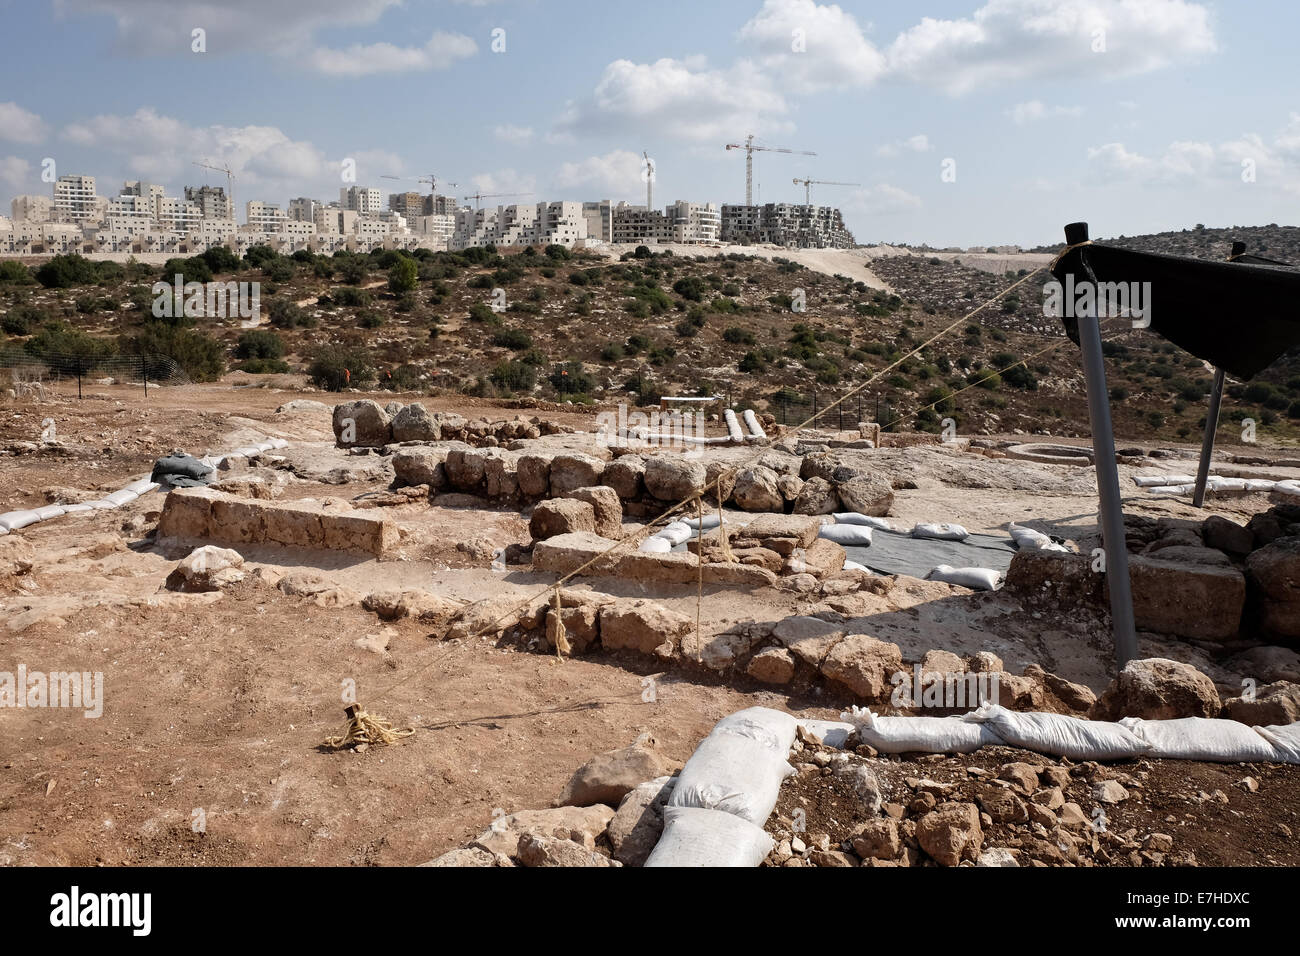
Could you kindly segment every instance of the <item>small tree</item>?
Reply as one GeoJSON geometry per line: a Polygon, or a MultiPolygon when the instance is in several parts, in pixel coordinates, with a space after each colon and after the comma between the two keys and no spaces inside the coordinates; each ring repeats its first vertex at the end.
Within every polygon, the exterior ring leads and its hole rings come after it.
{"type": "Polygon", "coordinates": [[[393,294],[400,295],[413,291],[418,285],[418,264],[414,259],[402,256],[393,263],[388,273],[388,287],[393,294]]]}

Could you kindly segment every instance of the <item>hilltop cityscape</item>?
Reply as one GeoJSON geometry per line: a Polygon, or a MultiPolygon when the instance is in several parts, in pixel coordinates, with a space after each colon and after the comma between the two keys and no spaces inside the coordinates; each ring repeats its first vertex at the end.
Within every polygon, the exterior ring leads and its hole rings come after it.
{"type": "Polygon", "coordinates": [[[374,249],[452,251],[488,246],[562,245],[571,249],[611,244],[676,244],[765,243],[794,248],[852,249],[854,241],[838,208],[808,204],[725,204],[679,200],[654,209],[651,173],[645,206],[613,201],[544,201],[483,206],[481,202],[520,194],[473,194],[473,206],[436,192],[436,180],[429,176],[430,193],[409,190],[389,193],[366,185],[343,185],[336,201],[297,196],[286,204],[251,199],[243,204],[243,222],[238,221],[233,186],[185,186],[181,196],[168,196],[163,185],[137,180],[124,182],[117,196],[101,195],[95,176],[62,175],[53,182],[51,195],[19,195],[11,200],[11,218],[0,217],[0,253],[15,256],[79,253],[156,254],[196,254],[221,245],[242,256],[252,246],[265,245],[285,255],[300,251],[325,254],[341,251],[368,252],[374,249]]]}

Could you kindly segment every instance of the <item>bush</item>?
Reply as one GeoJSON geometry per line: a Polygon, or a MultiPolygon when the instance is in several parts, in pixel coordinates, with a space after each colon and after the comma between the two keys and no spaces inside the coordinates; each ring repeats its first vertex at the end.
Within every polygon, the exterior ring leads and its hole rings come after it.
{"type": "Polygon", "coordinates": [[[291,329],[300,327],[307,328],[313,328],[316,324],[315,318],[306,314],[299,306],[288,299],[272,299],[268,307],[268,314],[270,323],[278,328],[291,329]]]}
{"type": "Polygon", "coordinates": [[[294,277],[296,269],[292,260],[286,257],[279,256],[266,262],[263,267],[263,274],[272,281],[278,283],[288,282],[294,277]]]}
{"type": "Polygon", "coordinates": [[[545,255],[549,258],[555,261],[568,261],[572,256],[571,252],[567,247],[557,244],[550,244],[545,249],[545,255]]]}
{"type": "Polygon", "coordinates": [[[362,349],[333,345],[327,345],[318,350],[308,368],[307,373],[312,384],[319,388],[331,391],[340,391],[348,387],[359,387],[375,380],[376,372],[369,353],[362,349]]]}
{"type": "Polygon", "coordinates": [[[244,256],[244,260],[251,266],[260,268],[278,258],[279,254],[267,244],[259,244],[249,247],[244,256]]]}
{"type": "Polygon", "coordinates": [[[510,361],[500,362],[494,369],[490,376],[491,382],[499,388],[514,391],[531,391],[535,385],[536,379],[536,371],[533,365],[520,361],[510,361]]]}
{"type": "Polygon", "coordinates": [[[30,335],[42,324],[48,320],[48,313],[42,308],[31,305],[20,305],[11,309],[0,321],[0,327],[6,333],[12,335],[30,335]]]}
{"type": "Polygon", "coordinates": [[[697,276],[688,276],[677,280],[672,287],[674,292],[691,301],[702,301],[706,288],[704,282],[697,276]]]}
{"type": "Polygon", "coordinates": [[[164,321],[148,321],[138,335],[130,340],[130,351],[137,353],[148,353],[164,355],[173,359],[193,381],[213,381],[225,373],[224,347],[216,339],[190,328],[164,321]]]}
{"type": "Polygon", "coordinates": [[[35,276],[38,282],[47,288],[69,288],[75,285],[92,284],[97,281],[98,274],[94,263],[77,254],[56,255],[36,269],[35,276]]]}
{"type": "Polygon", "coordinates": [[[278,359],[283,357],[286,351],[285,344],[281,336],[271,330],[253,330],[244,333],[240,336],[236,346],[235,353],[236,357],[242,359],[278,359]]]}
{"type": "Polygon", "coordinates": [[[15,260],[1,260],[0,265],[0,282],[9,282],[24,285],[32,284],[36,281],[27,267],[15,260]]]}
{"type": "Polygon", "coordinates": [[[372,300],[369,291],[353,286],[343,286],[334,290],[331,298],[335,304],[347,307],[365,307],[370,305],[372,300]]]}
{"type": "Polygon", "coordinates": [[[479,323],[496,324],[500,321],[496,313],[488,306],[482,303],[474,303],[470,308],[468,314],[468,320],[479,323]]]}
{"type": "Polygon", "coordinates": [[[523,351],[531,348],[533,344],[532,338],[526,331],[516,328],[500,329],[493,337],[493,344],[499,347],[509,348],[514,351],[523,351]]]}
{"type": "Polygon", "coordinates": [[[361,311],[358,315],[358,323],[360,327],[367,329],[376,329],[381,327],[386,323],[383,315],[376,310],[370,309],[361,311]]]}
{"type": "Polygon", "coordinates": [[[549,381],[556,392],[565,395],[584,394],[593,390],[596,384],[594,378],[589,374],[583,371],[580,363],[570,362],[556,366],[549,377],[549,381]]]}
{"type": "Polygon", "coordinates": [[[682,320],[676,324],[675,331],[678,336],[684,338],[692,338],[698,334],[699,328],[688,320],[682,320]]]}
{"type": "Polygon", "coordinates": [[[601,360],[607,362],[616,362],[624,358],[624,349],[616,343],[608,343],[600,352],[601,360]]]}
{"type": "Polygon", "coordinates": [[[626,343],[628,354],[634,356],[640,353],[648,350],[652,347],[652,343],[649,337],[640,333],[635,333],[627,338],[626,343]]]}
{"type": "Polygon", "coordinates": [[[242,362],[239,366],[239,370],[251,374],[288,374],[291,370],[289,364],[281,359],[254,358],[242,362]]]}
{"type": "Polygon", "coordinates": [[[748,330],[738,326],[730,326],[723,332],[723,338],[725,342],[732,344],[749,346],[755,344],[755,336],[748,330]]]}

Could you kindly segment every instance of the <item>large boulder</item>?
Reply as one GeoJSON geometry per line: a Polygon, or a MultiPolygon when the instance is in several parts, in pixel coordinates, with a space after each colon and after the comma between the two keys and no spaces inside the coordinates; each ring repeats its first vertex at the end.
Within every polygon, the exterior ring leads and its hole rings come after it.
{"type": "Polygon", "coordinates": [[[463,446],[450,448],[444,465],[449,484],[457,490],[468,492],[478,492],[483,489],[485,473],[486,451],[463,446]]]}
{"type": "Polygon", "coordinates": [[[526,833],[520,836],[517,847],[517,858],[521,866],[530,867],[617,867],[622,865],[603,854],[580,845],[570,840],[559,838],[551,838],[526,833]]]}
{"type": "Polygon", "coordinates": [[[743,469],[738,472],[732,494],[732,500],[741,509],[752,512],[782,512],[785,501],[778,487],[779,476],[769,469],[760,465],[743,469]]]}
{"type": "Polygon", "coordinates": [[[642,735],[630,746],[594,756],[580,767],[569,780],[560,796],[558,803],[562,806],[589,806],[600,803],[616,808],[625,796],[639,785],[660,777],[669,776],[680,769],[681,765],[662,754],[654,737],[648,733],[642,735]]]}
{"type": "MultiPolygon", "coordinates": [[[[576,489],[567,493],[565,497],[591,504],[595,517],[595,532],[601,536],[613,539],[621,538],[623,512],[621,502],[617,493],[611,488],[602,485],[576,489]]],[[[573,528],[572,530],[587,530],[580,528],[573,528]]]]}
{"type": "Polygon", "coordinates": [[[550,489],[551,456],[526,454],[519,457],[516,463],[516,474],[519,492],[528,498],[534,499],[545,497],[550,489]]]}
{"type": "Polygon", "coordinates": [[[484,488],[488,499],[517,499],[519,490],[517,468],[517,459],[514,453],[495,449],[487,449],[484,453],[483,461],[484,475],[484,488]]]}
{"type": "Polygon", "coordinates": [[[382,407],[370,399],[335,405],[333,413],[333,429],[338,447],[381,447],[393,442],[390,416],[382,407]]]}
{"type": "Polygon", "coordinates": [[[526,810],[507,815],[495,816],[490,827],[481,833],[472,844],[490,852],[512,856],[516,854],[520,838],[524,834],[574,841],[582,846],[594,846],[596,839],[602,835],[614,815],[613,808],[598,804],[589,807],[563,806],[552,809],[526,810]]]}
{"type": "Polygon", "coordinates": [[[984,839],[978,808],[972,803],[943,803],[917,821],[915,836],[921,848],[942,866],[955,866],[964,860],[977,860],[984,839]]]}
{"type": "Polygon", "coordinates": [[[871,474],[859,474],[837,485],[836,489],[844,510],[871,516],[883,517],[888,515],[894,500],[893,488],[889,480],[879,475],[871,474]]]}
{"type": "Polygon", "coordinates": [[[395,476],[394,487],[428,485],[433,493],[445,490],[448,484],[445,468],[446,449],[417,447],[400,450],[390,458],[395,476]]]}
{"type": "Polygon", "coordinates": [[[423,405],[417,402],[404,407],[393,418],[391,424],[393,440],[397,442],[416,441],[441,441],[441,428],[438,421],[434,419],[423,405]]]}
{"type": "Polygon", "coordinates": [[[552,459],[550,467],[550,494],[554,497],[562,496],[575,489],[599,484],[606,463],[599,459],[585,454],[567,454],[557,456],[552,459]]]}
{"type": "Polygon", "coordinates": [[[1233,698],[1225,702],[1221,716],[1252,726],[1288,725],[1300,720],[1300,685],[1286,681],[1280,681],[1256,689],[1255,693],[1250,697],[1233,698]]]}
{"type": "Polygon", "coordinates": [[[640,784],[624,796],[606,831],[614,859],[628,866],[642,866],[661,837],[664,824],[664,810],[674,788],[675,779],[665,775],[640,784]]]}
{"type": "Polygon", "coordinates": [[[544,540],[555,536],[579,532],[596,532],[596,512],[590,503],[572,498],[555,498],[541,502],[535,506],[529,524],[530,534],[534,540],[544,540]]]}
{"type": "Polygon", "coordinates": [[[1188,717],[1216,718],[1220,710],[1220,699],[1213,681],[1191,665],[1161,658],[1130,661],[1111,683],[1093,708],[1090,715],[1092,719],[1114,721],[1126,716],[1147,719],[1172,719],[1188,717]]]}
{"type": "Polygon", "coordinates": [[[846,636],[830,650],[820,668],[822,674],[829,679],[844,686],[857,696],[866,700],[883,700],[891,694],[894,687],[891,678],[895,674],[903,671],[901,652],[897,645],[862,634],[852,634],[846,636]]]}
{"type": "Polygon", "coordinates": [[[707,490],[706,499],[715,503],[729,501],[734,490],[737,475],[734,466],[727,462],[721,461],[712,461],[706,467],[706,484],[707,490]]]}
{"type": "Polygon", "coordinates": [[[243,557],[236,551],[209,545],[197,548],[184,558],[167,578],[165,585],[167,589],[184,592],[212,592],[242,581],[245,577],[243,557]]]}
{"type": "Polygon", "coordinates": [[[662,454],[647,459],[645,467],[644,480],[647,493],[662,501],[675,503],[702,493],[707,483],[707,470],[701,462],[672,455],[662,454]]]}
{"type": "Polygon", "coordinates": [[[620,600],[603,606],[600,613],[601,644],[607,650],[626,649],[649,655],[659,652],[669,657],[694,627],[694,620],[690,617],[647,600],[620,600]]]}
{"type": "Polygon", "coordinates": [[[625,500],[639,499],[645,491],[644,484],[645,460],[638,455],[623,455],[605,465],[601,477],[602,484],[614,490],[619,498],[625,500]]]}
{"type": "Polygon", "coordinates": [[[793,508],[794,514],[815,516],[831,514],[840,510],[840,502],[834,486],[829,480],[817,476],[805,481],[793,508]]]}
{"type": "Polygon", "coordinates": [[[1288,644],[1300,644],[1300,536],[1291,535],[1279,538],[1251,553],[1245,562],[1250,584],[1251,616],[1263,633],[1288,644]]]}
{"type": "Polygon", "coordinates": [[[1162,551],[1153,556],[1132,555],[1129,560],[1136,625],[1139,629],[1192,638],[1223,641],[1234,638],[1239,631],[1246,600],[1246,579],[1237,568],[1165,560],[1162,551]]]}

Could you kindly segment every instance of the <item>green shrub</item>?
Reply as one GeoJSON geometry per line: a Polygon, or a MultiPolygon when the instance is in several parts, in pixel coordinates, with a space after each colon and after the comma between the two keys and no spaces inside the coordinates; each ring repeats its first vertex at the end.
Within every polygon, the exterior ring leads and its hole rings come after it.
{"type": "Polygon", "coordinates": [[[220,342],[202,332],[165,321],[148,321],[140,332],[130,340],[130,351],[134,353],[158,354],[170,357],[184,370],[191,380],[198,382],[217,380],[225,371],[225,350],[220,342]]]}
{"type": "Polygon", "coordinates": [[[493,337],[493,344],[499,347],[509,348],[514,351],[523,351],[531,348],[533,344],[532,338],[524,329],[514,328],[500,329],[493,337]]]}
{"type": "Polygon", "coordinates": [[[499,388],[515,391],[531,391],[535,385],[536,379],[536,371],[533,365],[520,361],[503,361],[496,366],[490,376],[491,382],[499,388]]]}
{"type": "Polygon", "coordinates": [[[235,351],[236,357],[242,359],[278,359],[283,357],[286,351],[285,344],[280,335],[271,330],[251,330],[240,335],[235,351]]]}
{"type": "Polygon", "coordinates": [[[369,353],[363,349],[328,344],[317,351],[308,367],[307,373],[312,384],[319,388],[331,391],[339,391],[349,387],[361,387],[375,380],[376,372],[369,353]]]}

